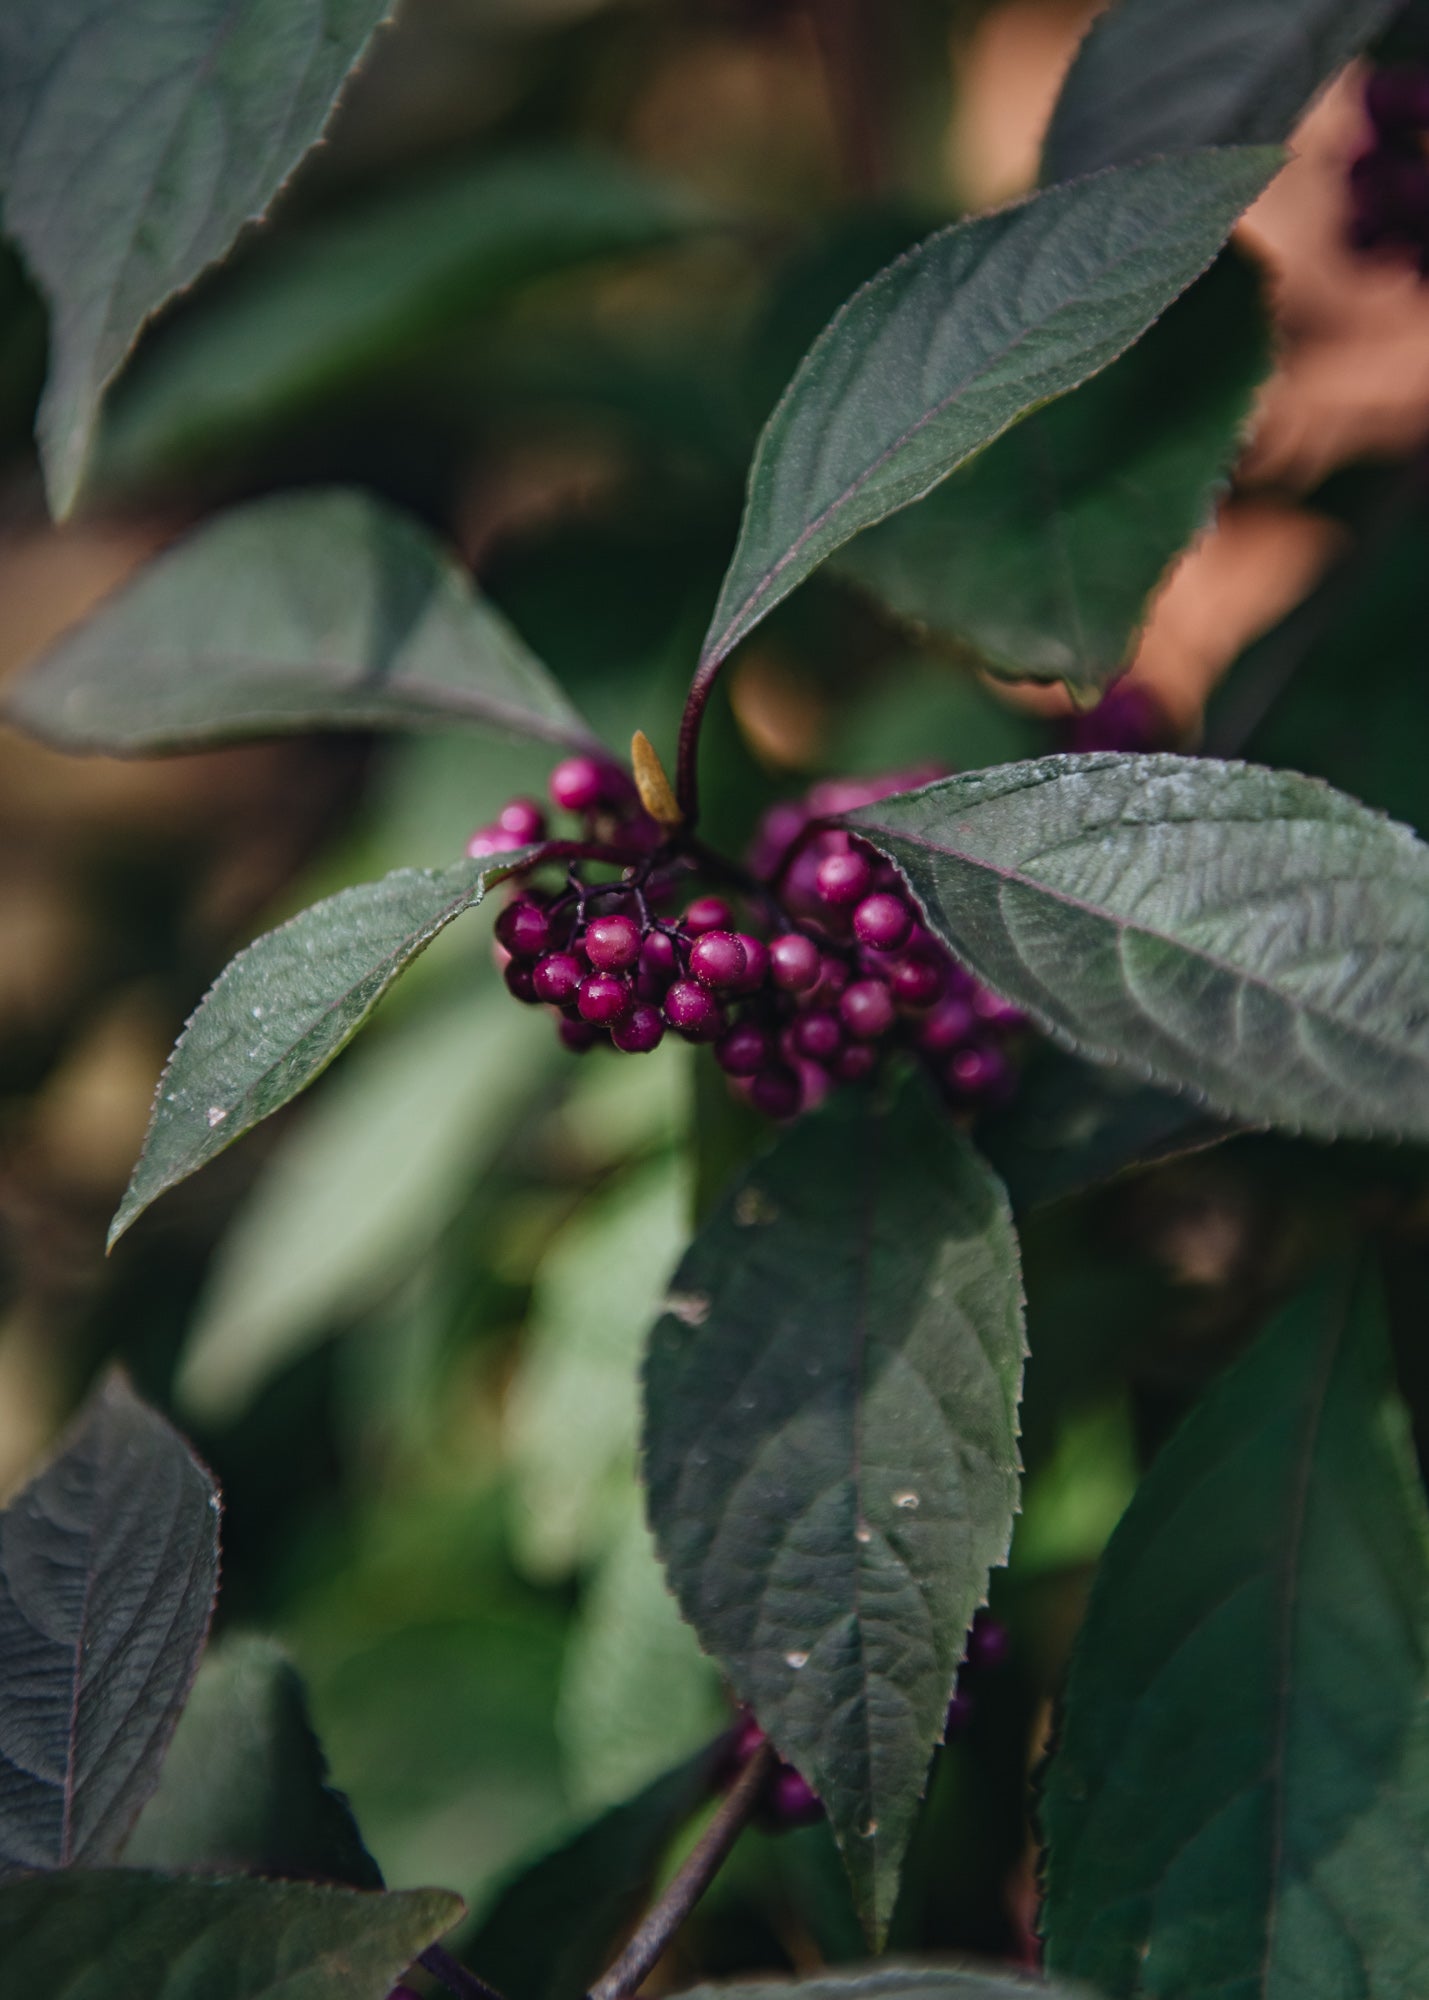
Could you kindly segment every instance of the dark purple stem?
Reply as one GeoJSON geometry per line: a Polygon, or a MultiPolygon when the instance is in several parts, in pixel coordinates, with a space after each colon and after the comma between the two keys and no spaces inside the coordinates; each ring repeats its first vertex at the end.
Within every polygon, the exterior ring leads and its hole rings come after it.
{"type": "Polygon", "coordinates": [[[705,710],[724,661],[722,656],[700,661],[692,680],[681,721],[677,751],[676,786],[677,801],[684,816],[684,830],[692,833],[698,817],[698,757],[699,741],[705,710]]]}
{"type": "Polygon", "coordinates": [[[456,2000],[504,2000],[504,1996],[495,1988],[464,1967],[440,1945],[432,1945],[419,1956],[418,1963],[444,1985],[456,2000]]]}

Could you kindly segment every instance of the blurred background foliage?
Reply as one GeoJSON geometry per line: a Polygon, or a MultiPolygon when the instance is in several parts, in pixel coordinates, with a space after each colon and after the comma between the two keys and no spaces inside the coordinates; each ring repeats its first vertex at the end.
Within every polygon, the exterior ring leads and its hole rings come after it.
{"type": "MultiPolygon", "coordinates": [[[[689,1776],[667,1779],[728,1713],[654,1566],[634,1480],[635,1364],[653,1304],[701,1205],[757,1138],[685,1047],[636,1065],[559,1055],[545,1023],[506,1004],[479,923],[448,933],[317,1088],[167,1199],[105,1263],[103,1233],[139,1145],[158,1066],[200,993],[239,943],[326,891],[403,865],[444,863],[513,791],[541,789],[546,754],[473,736],[311,738],[149,763],[63,759],[10,734],[0,738],[0,1486],[11,1487],[105,1358],[119,1356],[192,1435],[226,1491],[222,1627],[276,1634],[300,1667],[333,1769],[391,1883],[448,1882],[472,1897],[482,1968],[535,1999],[500,1886],[522,1862],[637,1793],[644,1806],[562,1861],[560,1909],[606,1866],[652,1867],[687,1810],[689,1776]]],[[[752,439],[800,352],[852,286],[931,225],[1028,188],[1058,78],[1092,9],[1085,1],[407,0],[273,218],[152,326],[107,408],[93,493],[75,525],[50,528],[28,437],[46,351],[43,314],[14,258],[0,260],[0,671],[9,675],[156,548],[224,504],[293,486],[353,481],[414,512],[446,537],[608,740],[671,742],[695,648],[733,538],[752,439]]],[[[1176,743],[1293,764],[1429,830],[1423,625],[1429,297],[1411,273],[1351,259],[1343,241],[1343,169],[1359,140],[1359,85],[1349,76],[1310,115],[1291,168],[1238,231],[1245,347],[1227,358],[1226,382],[1261,380],[1235,477],[1205,533],[1159,586],[1133,655],[1176,743]]],[[[1029,1212],[1024,1233],[1030,1324],[1024,1517],[993,1603],[1012,1631],[1011,1658],[937,1764],[894,1941],[1026,1956],[1034,1888],[1027,1794],[1089,1572],[1151,1448],[1256,1321],[1305,1248],[1368,1202],[1396,1217],[1404,1310],[1421,1290],[1428,1206],[1411,1170],[1376,1153],[1243,1138],[1029,1212]]],[[[1000,688],[978,670],[979,631],[918,637],[835,576],[806,587],[741,655],[706,736],[709,833],[737,847],[766,803],[827,770],[994,763],[1056,745],[1065,697],[1000,688]]],[[[678,1948],[681,1978],[861,1955],[831,1841],[820,1827],[778,1840],[751,1834],[678,1948]]],[[[1175,340],[1140,395],[1177,396],[1175,340]]],[[[1057,1115],[1030,1142],[1056,1153],[1057,1115]]],[[[1408,1371],[1422,1433],[1429,1393],[1408,1371]]]]}

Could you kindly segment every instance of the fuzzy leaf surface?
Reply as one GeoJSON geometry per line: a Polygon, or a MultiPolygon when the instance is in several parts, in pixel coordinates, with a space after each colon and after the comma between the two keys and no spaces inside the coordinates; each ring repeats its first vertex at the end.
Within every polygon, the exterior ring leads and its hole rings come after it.
{"type": "Polygon", "coordinates": [[[715,2000],[715,1996],[730,1995],[732,2000],[1095,2000],[1084,1988],[994,1968],[985,1970],[932,1961],[925,1963],[909,1960],[832,1972],[801,1980],[758,1980],[703,1984],[687,1990],[686,2000],[715,2000]]]}
{"type": "Polygon", "coordinates": [[[111,1861],[158,1780],[160,1765],[192,1683],[209,1625],[219,1568],[217,1487],[177,1433],[115,1373],[104,1382],[61,1442],[56,1457],[0,1514],[0,1873],[111,1861]]]}
{"type": "Polygon", "coordinates": [[[381,2000],[425,1948],[459,1919],[461,1899],[439,1889],[382,1894],[293,1883],[175,1878],[120,1868],[33,1877],[0,1887],[0,1983],[7,1994],[64,1995],[64,2000],[381,2000]]]}
{"type": "Polygon", "coordinates": [[[706,664],[718,661],[809,574],[859,531],[921,498],[1021,417],[1086,381],[1128,348],[1213,260],[1238,216],[1268,182],[1283,157],[1277,149],[1227,149],[1115,171],[940,232],[889,265],[846,303],[807,354],[765,428],[751,470],[740,536],[703,649],[706,664]]]}
{"type": "Polygon", "coordinates": [[[465,722],[560,745],[590,745],[590,734],[555,682],[446,549],[412,519],[362,492],[339,489],[269,498],[224,514],[157,558],[58,643],[17,682],[6,704],[10,721],[63,750],[141,756],[245,738],[331,728],[408,728],[465,722]]]}
{"type": "Polygon", "coordinates": [[[1208,1394],[1156,1460],[1107,1548],[1073,1664],[1060,1740],[1048,1770],[1041,1817],[1049,1846],[1043,1924],[1052,1968],[1088,1979],[1107,1995],[1250,2000],[1405,2000],[1420,1991],[1429,1951],[1429,1703],[1429,1526],[1405,1413],[1395,1393],[1378,1284],[1368,1270],[1340,1267],[1297,1296],[1208,1394]]]}
{"type": "Polygon", "coordinates": [[[1061,91],[1044,150],[1042,181],[1050,186],[1107,167],[1208,146],[1284,141],[1321,87],[1399,12],[1398,0],[1118,0],[1097,19],[1082,43],[1061,91]]]}
{"type": "Polygon", "coordinates": [[[1257,767],[1166,755],[1106,754],[1049,757],[937,783],[851,814],[848,819],[902,868],[938,933],[977,973],[1075,1052],[1100,1062],[1124,1062],[1144,1079],[1184,1090],[1229,1118],[1329,1135],[1429,1138],[1429,850],[1408,831],[1312,779],[1257,767]]]}
{"type": "Polygon", "coordinates": [[[1017,1409],[1023,1358],[1022,1299],[1016,1241],[1002,1189],[916,1081],[886,1110],[864,1092],[837,1098],[786,1132],[713,1214],[682,1263],[652,1338],[645,1373],[645,1468],[655,1540],[684,1613],[780,1749],[824,1798],[870,1936],[883,1937],[933,1745],[939,1740],[968,1625],[1008,1547],[1018,1488],[1017,1409]]]}
{"type": "Polygon", "coordinates": [[[444,870],[398,870],[379,881],[342,890],[256,940],[229,963],[192,1015],[160,1080],[143,1149],[110,1230],[110,1245],[159,1194],[191,1174],[310,1084],[356,1033],[393,982],[450,922],[481,902],[487,889],[536,850],[527,848],[495,861],[464,860],[444,870]]]}
{"type": "Polygon", "coordinates": [[[38,424],[51,507],[60,518],[71,510],[83,478],[101,398],[150,314],[227,251],[244,224],[261,217],[326,124],[344,81],[389,7],[391,0],[195,0],[177,9],[152,0],[10,0],[0,16],[0,174],[7,232],[16,239],[51,306],[51,366],[38,424]]]}

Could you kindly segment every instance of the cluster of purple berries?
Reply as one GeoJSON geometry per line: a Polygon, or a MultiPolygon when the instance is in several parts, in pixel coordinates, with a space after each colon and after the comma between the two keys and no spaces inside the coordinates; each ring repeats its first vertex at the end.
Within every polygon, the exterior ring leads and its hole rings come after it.
{"type": "MultiPolygon", "coordinates": [[[[574,1052],[605,1042],[626,1053],[651,1052],[669,1031],[712,1046],[716,1061],[761,1112],[784,1120],[815,1103],[836,1082],[856,1082],[873,1074],[885,1049],[901,1046],[924,1062],[955,1106],[969,1108],[1004,1097],[1014,1081],[1005,1043],[1023,1024],[1023,1015],[976,982],[921,923],[894,870],[859,839],[825,821],[923,779],[925,773],[817,785],[803,802],[773,808],[760,827],[747,873],[738,871],[745,923],[724,895],[699,894],[671,915],[690,874],[706,864],[667,849],[624,774],[584,756],[559,764],[549,781],[552,803],[639,858],[611,881],[590,881],[575,862],[559,890],[526,886],[503,908],[495,929],[506,985],[517,999],[558,1010],[561,1039],[574,1052]]],[[[547,817],[533,801],[517,800],[471,839],[469,854],[492,854],[544,838],[547,817]]]]}
{"type": "MultiPolygon", "coordinates": [[[[817,1822],[823,1815],[823,1805],[816,1793],[795,1767],[781,1760],[776,1764],[760,1801],[757,1819],[768,1832],[788,1831],[817,1822]]],[[[721,1760],[716,1782],[726,1789],[765,1743],[766,1735],[749,1710],[741,1710],[730,1738],[727,1753],[721,1760]]]]}
{"type": "Polygon", "coordinates": [[[1363,251],[1383,250],[1413,257],[1421,276],[1429,276],[1429,119],[1429,63],[1413,63],[1373,70],[1366,85],[1365,106],[1373,131],[1373,142],[1351,165],[1349,179],[1351,209],[1349,237],[1352,246],[1363,251]]]}

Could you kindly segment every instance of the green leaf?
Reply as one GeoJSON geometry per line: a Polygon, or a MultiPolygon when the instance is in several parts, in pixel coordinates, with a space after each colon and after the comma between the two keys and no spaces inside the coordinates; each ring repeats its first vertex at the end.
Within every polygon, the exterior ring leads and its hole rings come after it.
{"type": "Polygon", "coordinates": [[[1005,1560],[1017,1494],[1016,1407],[1024,1354],[1017,1249],[1002,1191],[930,1096],[915,1081],[887,1112],[866,1092],[839,1097],[786,1132],[718,1209],[680,1266],[647,1357],[644,1455],[652,1526],[680,1607],[777,1744],[823,1796],[869,1934],[880,1940],[892,1909],[901,1864],[973,1611],[984,1597],[989,1566],[1005,1560]]]}
{"type": "Polygon", "coordinates": [[[450,167],[259,244],[244,268],[225,276],[139,355],[107,411],[97,448],[96,484],[120,483],[233,446],[244,448],[314,406],[370,385],[375,376],[418,366],[442,336],[469,343],[475,315],[491,313],[540,280],[579,264],[670,243],[705,220],[690,198],[603,155],[554,151],[450,167]]]}
{"type": "Polygon", "coordinates": [[[75,1871],[20,1881],[0,1888],[0,1980],[6,1992],[78,2000],[383,2000],[417,1955],[461,1917],[461,1899],[439,1889],[390,1894],[254,1880],[211,1881],[175,1879],[124,1869],[104,1872],[75,1871]]]}
{"type": "Polygon", "coordinates": [[[73,507],[85,470],[100,400],[150,314],[228,250],[243,225],[262,216],[327,122],[342,84],[389,7],[389,0],[194,0],[178,10],[155,9],[143,0],[10,0],[0,21],[0,173],[7,231],[17,240],[51,304],[52,360],[38,428],[51,506],[61,518],[73,507]]]}
{"type": "Polygon", "coordinates": [[[1429,1527],[1403,1409],[1394,1393],[1378,1285],[1366,1269],[1340,1268],[1299,1295],[1199,1405],[1156,1462],[1107,1549],[1073,1666],[1060,1740],[1047,1774],[1042,1816],[1049,1845],[1044,1923],[1051,1965],[1094,1981],[1107,1995],[1296,1996],[1296,2000],[1405,2000],[1420,1990],[1429,1948],[1425,1855],[1429,1844],[1429,1527]]]}
{"type": "Polygon", "coordinates": [[[343,1883],[365,1889],[382,1888],[381,1874],[365,1847],[345,1799],[327,1785],[327,1765],[311,1725],[301,1681],[283,1651],[269,1639],[249,1636],[226,1639],[206,1656],[170,1747],[159,1783],[123,1851],[126,1867],[222,1874],[249,1874],[343,1883]]]}
{"type": "Polygon", "coordinates": [[[703,650],[706,664],[717,662],[802,580],[859,531],[917,500],[1030,411],[1086,381],[1127,349],[1211,262],[1236,219],[1282,163],[1279,150],[1243,148],[1139,166],[1038,196],[999,213],[941,231],[892,264],[849,300],[811,348],[764,431],[750,474],[743,525],[703,650]]]}
{"type": "Polygon", "coordinates": [[[389,987],[437,935],[535,851],[528,847],[494,862],[462,861],[442,871],[400,870],[376,882],[342,890],[258,939],[230,962],[191,1017],[160,1080],[143,1149],[109,1232],[110,1246],[157,1196],[194,1172],[311,1083],[360,1028],[389,987]]]}
{"type": "Polygon", "coordinates": [[[1429,1015],[1422,976],[1429,943],[1429,851],[1407,831],[1319,783],[1290,773],[1174,756],[1054,756],[934,784],[849,815],[904,871],[936,931],[975,972],[1076,1053],[1185,1092],[1228,1117],[1326,1135],[1429,1137],[1429,1015]]]}
{"type": "Polygon", "coordinates": [[[157,1781],[161,1761],[193,1680],[209,1623],[217,1581],[219,1500],[215,1484],[176,1432],[112,1373],[62,1440],[56,1457],[0,1515],[0,1872],[111,1861],[157,1781]]]}
{"type": "Polygon", "coordinates": [[[733,2000],[1039,2000],[1073,2000],[1079,1994],[1091,2000],[1085,1989],[990,1967],[984,1970],[935,1962],[906,1961],[825,1974],[801,1980],[741,1980],[731,1984],[710,1983],[687,1989],[681,2000],[714,2000],[714,1996],[731,1995],[733,2000]]]}
{"type": "Polygon", "coordinates": [[[499,614],[478,595],[460,564],[416,522],[362,493],[340,489],[264,500],[220,516],[150,564],[24,674],[8,697],[8,719],[59,749],[135,755],[186,749],[234,739],[328,728],[406,728],[463,722],[562,745],[590,745],[590,735],[556,684],[499,614]]]}
{"type": "Polygon", "coordinates": [[[837,559],[837,567],[903,616],[966,644],[995,673],[1099,690],[1123,667],[1149,598],[1172,559],[1208,524],[1236,453],[1255,389],[1270,366],[1257,278],[1248,265],[1228,255],[1187,292],[1133,350],[1078,390],[1026,419],[922,501],[858,536],[837,559]]]}
{"type": "Polygon", "coordinates": [[[562,1844],[529,1864],[507,1882],[461,1954],[510,2000],[567,2000],[586,1991],[606,1962],[621,1932],[634,1920],[659,1865],[677,1832],[711,1794],[718,1754],[708,1748],[587,1824],[562,1844]]]}
{"type": "Polygon", "coordinates": [[[1288,138],[1302,113],[1323,85],[1400,11],[1400,0],[1118,0],[1094,24],[1078,52],[1059,97],[1045,146],[1042,182],[1062,182],[1095,170],[1213,145],[1278,142],[1288,138]]]}

